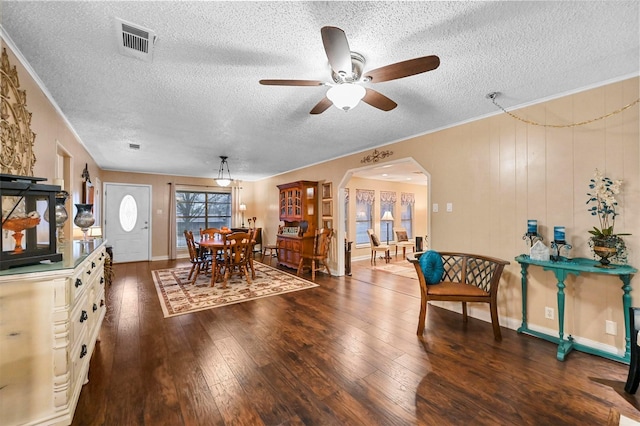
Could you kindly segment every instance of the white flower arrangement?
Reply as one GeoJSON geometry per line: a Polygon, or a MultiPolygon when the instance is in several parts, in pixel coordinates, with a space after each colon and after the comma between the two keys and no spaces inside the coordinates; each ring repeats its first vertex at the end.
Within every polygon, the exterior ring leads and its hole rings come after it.
{"type": "Polygon", "coordinates": [[[616,211],[618,204],[615,196],[619,194],[622,184],[622,180],[613,180],[605,176],[596,168],[593,178],[590,181],[589,188],[593,191],[586,193],[589,197],[587,204],[594,204],[588,210],[594,216],[598,216],[600,224],[600,228],[595,227],[588,232],[597,237],[602,237],[614,235],[631,235],[629,234],[614,234],[615,219],[618,214],[616,211]]]}
{"type": "Polygon", "coordinates": [[[596,169],[593,177],[590,181],[589,187],[591,191],[586,194],[590,197],[585,204],[593,204],[587,210],[594,216],[598,216],[600,228],[594,226],[592,230],[587,231],[594,236],[589,240],[589,246],[593,251],[594,245],[594,239],[615,239],[615,244],[617,251],[616,255],[610,258],[612,263],[626,264],[628,257],[627,249],[623,239],[619,236],[632,235],[628,233],[614,233],[615,219],[619,214],[616,210],[618,203],[616,197],[620,192],[623,180],[612,180],[596,169]]]}

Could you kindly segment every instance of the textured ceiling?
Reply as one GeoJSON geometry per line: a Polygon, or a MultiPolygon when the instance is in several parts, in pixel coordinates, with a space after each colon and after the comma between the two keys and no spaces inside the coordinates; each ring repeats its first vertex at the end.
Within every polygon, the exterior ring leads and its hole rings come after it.
{"type": "Polygon", "coordinates": [[[553,2],[252,2],[103,1],[54,2],[2,1],[0,7],[3,35],[24,56],[102,169],[207,177],[216,177],[220,155],[227,155],[233,179],[255,180],[496,113],[496,107],[484,96],[493,91],[501,92],[498,101],[507,108],[639,74],[639,6],[637,1],[553,2]],[[259,79],[310,79],[330,82],[330,71],[319,31],[326,24],[344,29],[351,49],[366,57],[365,71],[420,56],[439,55],[442,65],[433,71],[393,81],[367,85],[399,103],[396,109],[384,112],[362,103],[347,113],[332,107],[319,116],[308,113],[324,96],[327,87],[284,87],[259,85],[259,79]],[[158,37],[152,63],[119,54],[114,21],[117,17],[155,31],[158,37]],[[138,152],[128,149],[130,143],[142,146],[138,152]]]}

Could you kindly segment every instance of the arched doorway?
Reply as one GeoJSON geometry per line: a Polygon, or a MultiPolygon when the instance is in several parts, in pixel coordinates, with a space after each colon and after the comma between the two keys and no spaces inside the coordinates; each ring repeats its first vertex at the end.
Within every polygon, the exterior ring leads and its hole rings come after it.
{"type": "MultiPolygon", "coordinates": [[[[424,188],[420,198],[421,202],[419,208],[416,207],[415,216],[417,225],[413,235],[429,235],[431,223],[430,217],[431,179],[429,172],[411,157],[399,159],[365,166],[347,170],[339,184],[337,190],[338,209],[337,222],[333,226],[337,231],[338,251],[337,255],[339,275],[344,275],[345,267],[345,253],[341,242],[353,240],[352,253],[356,252],[357,244],[355,244],[355,230],[351,219],[355,210],[347,212],[346,196],[345,189],[349,187],[350,183],[354,178],[361,179],[365,182],[370,181],[369,186],[376,186],[375,181],[392,182],[397,182],[400,187],[403,182],[415,190],[422,191],[415,188],[424,188]]],[[[355,206],[355,194],[349,194],[350,200],[349,206],[355,206]]],[[[427,249],[428,240],[422,248],[427,249]]],[[[374,230],[376,225],[374,220],[374,230]]]]}

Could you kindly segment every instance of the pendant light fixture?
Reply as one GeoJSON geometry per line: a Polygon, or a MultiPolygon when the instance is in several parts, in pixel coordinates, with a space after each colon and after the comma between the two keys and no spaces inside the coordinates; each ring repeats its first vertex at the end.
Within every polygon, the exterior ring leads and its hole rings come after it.
{"type": "Polygon", "coordinates": [[[218,185],[224,187],[228,186],[232,181],[227,161],[228,156],[220,156],[221,161],[217,178],[215,180],[218,185]],[[226,165],[227,178],[224,177],[224,171],[226,165]]]}

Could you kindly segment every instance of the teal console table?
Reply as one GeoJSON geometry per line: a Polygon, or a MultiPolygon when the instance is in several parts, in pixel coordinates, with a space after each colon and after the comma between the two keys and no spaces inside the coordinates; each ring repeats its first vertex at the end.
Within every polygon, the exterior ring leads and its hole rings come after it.
{"type": "Polygon", "coordinates": [[[557,359],[563,361],[568,353],[573,349],[626,363],[630,363],[630,329],[629,308],[631,304],[630,285],[631,275],[636,273],[637,269],[627,265],[617,265],[609,269],[598,267],[599,262],[585,258],[564,259],[557,261],[545,261],[533,260],[527,255],[519,255],[514,259],[521,265],[522,283],[522,325],[517,329],[517,333],[526,333],[558,344],[557,359]],[[570,273],[576,276],[582,273],[590,273],[610,275],[617,275],[623,283],[622,287],[623,293],[622,297],[625,325],[625,352],[623,356],[616,355],[575,342],[571,334],[565,339],[564,330],[565,280],[570,273]],[[557,298],[559,333],[557,337],[529,329],[527,325],[527,269],[530,265],[539,266],[544,270],[553,272],[557,280],[557,298]]]}

